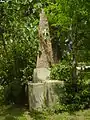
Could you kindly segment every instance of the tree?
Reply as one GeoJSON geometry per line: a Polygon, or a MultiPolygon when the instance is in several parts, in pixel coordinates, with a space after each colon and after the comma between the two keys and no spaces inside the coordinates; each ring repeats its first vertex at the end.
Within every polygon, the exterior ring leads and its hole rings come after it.
{"type": "Polygon", "coordinates": [[[38,45],[37,28],[38,21],[37,12],[35,12],[34,7],[34,3],[35,1],[32,2],[28,1],[18,1],[15,0],[11,1],[7,1],[0,4],[0,22],[1,24],[0,29],[1,33],[0,48],[0,84],[4,86],[5,92],[5,97],[7,101],[11,103],[12,102],[16,103],[21,101],[22,97],[24,98],[25,97],[23,91],[25,84],[28,80],[32,80],[32,76],[33,70],[35,66],[37,53],[38,49],[38,45]]]}
{"type": "Polygon", "coordinates": [[[64,80],[66,84],[65,85],[65,93],[62,98],[62,102],[68,108],[72,110],[76,110],[81,108],[85,108],[89,107],[90,101],[89,91],[88,77],[84,75],[85,73],[81,71],[80,74],[77,74],[76,69],[80,62],[84,62],[84,64],[90,61],[90,57],[89,52],[90,54],[90,48],[88,45],[90,42],[89,37],[90,37],[89,33],[90,21],[90,12],[89,14],[90,8],[90,2],[85,0],[75,0],[77,1],[71,0],[56,0],[56,2],[50,2],[49,6],[45,9],[47,13],[49,20],[50,26],[52,30],[52,35],[53,39],[55,42],[55,44],[58,40],[60,44],[60,48],[62,48],[62,59],[66,60],[66,62],[61,60],[61,63],[52,68],[51,75],[52,78],[57,79],[64,80]],[[70,66],[68,68],[68,62],[70,66]],[[71,76],[70,72],[71,74],[72,72],[72,78],[71,76]]]}
{"type": "MultiPolygon", "coordinates": [[[[73,68],[73,80],[75,83],[76,79],[76,70],[77,62],[80,61],[78,57],[79,57],[80,53],[79,51],[83,50],[83,48],[85,48],[84,51],[85,50],[90,47],[86,47],[85,45],[86,40],[87,41],[86,45],[89,41],[89,29],[90,21],[89,16],[90,18],[89,9],[89,2],[84,0],[85,1],[79,0],[75,0],[77,1],[71,0],[57,0],[54,2],[49,2],[48,7],[47,5],[46,10],[49,20],[49,22],[52,29],[53,26],[54,30],[57,26],[56,33],[56,43],[58,39],[58,41],[60,41],[61,46],[59,47],[63,48],[62,52],[63,52],[62,55],[64,54],[64,51],[67,51],[65,52],[67,56],[68,51],[70,56],[69,58],[72,64],[73,68]],[[63,44],[63,47],[62,46],[63,44]]],[[[55,35],[53,31],[54,37],[55,39],[55,35]]]]}

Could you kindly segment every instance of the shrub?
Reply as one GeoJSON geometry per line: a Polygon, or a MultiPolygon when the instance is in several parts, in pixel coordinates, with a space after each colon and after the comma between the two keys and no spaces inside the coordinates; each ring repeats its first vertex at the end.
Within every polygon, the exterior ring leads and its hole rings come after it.
{"type": "Polygon", "coordinates": [[[90,107],[90,85],[88,81],[89,80],[87,76],[90,76],[86,73],[86,69],[85,71],[81,71],[78,75],[76,82],[76,84],[74,84],[72,76],[72,67],[67,63],[63,62],[61,63],[60,63],[56,65],[54,65],[51,69],[51,79],[59,80],[63,80],[65,81],[64,84],[65,82],[63,89],[62,94],[63,95],[59,94],[61,89],[57,88],[58,90],[57,94],[58,94],[60,101],[60,106],[64,105],[63,106],[63,107],[58,107],[58,111],[62,111],[61,110],[60,108],[63,108],[63,110],[67,110],[72,111],[82,109],[89,107],[90,107]]]}
{"type": "Polygon", "coordinates": [[[28,11],[30,7],[32,11],[34,3],[30,4],[28,0],[27,2],[23,1],[21,2],[13,0],[14,1],[10,1],[2,2],[0,5],[0,12],[1,24],[0,29],[1,33],[0,50],[0,84],[4,86],[5,90],[4,88],[5,101],[10,103],[12,102],[16,103],[22,101],[22,99],[26,99],[24,95],[24,89],[26,82],[32,80],[32,76],[33,70],[35,66],[36,59],[38,47],[37,32],[37,26],[38,20],[33,13],[33,12],[28,15],[28,11]],[[27,13],[27,16],[26,14],[27,13]]]}
{"type": "Polygon", "coordinates": [[[50,74],[51,78],[52,79],[65,81],[69,81],[70,78],[71,80],[71,66],[67,63],[65,63],[65,61],[61,62],[60,64],[56,64],[52,66],[51,71],[51,76],[50,74]]]}

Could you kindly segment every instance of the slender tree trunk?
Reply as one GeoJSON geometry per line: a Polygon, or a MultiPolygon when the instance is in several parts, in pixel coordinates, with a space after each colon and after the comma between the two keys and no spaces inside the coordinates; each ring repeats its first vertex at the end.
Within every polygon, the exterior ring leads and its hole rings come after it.
{"type": "Polygon", "coordinates": [[[72,87],[74,87],[74,91],[77,92],[77,68],[76,70],[77,64],[77,51],[78,53],[77,48],[77,25],[73,26],[74,31],[73,29],[73,32],[72,37],[73,35],[72,40],[73,43],[72,48],[72,81],[74,86],[72,87]]]}

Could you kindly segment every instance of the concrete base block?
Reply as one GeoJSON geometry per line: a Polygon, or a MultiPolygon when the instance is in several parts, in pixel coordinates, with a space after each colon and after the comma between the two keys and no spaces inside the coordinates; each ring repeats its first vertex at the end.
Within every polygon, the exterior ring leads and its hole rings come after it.
{"type": "Polygon", "coordinates": [[[45,95],[46,101],[46,106],[50,107],[54,106],[58,101],[59,103],[59,97],[62,91],[64,84],[64,82],[62,81],[54,80],[50,80],[46,82],[45,83],[45,93],[46,97],[45,95]],[[59,94],[58,92],[59,90],[59,94]]]}
{"type": "MultiPolygon", "coordinates": [[[[58,94],[57,92],[57,88],[58,86],[62,88],[64,86],[64,82],[63,81],[53,80],[49,80],[47,81],[46,81],[42,83],[28,83],[28,88],[29,94],[28,92],[29,96],[29,108],[30,112],[32,110],[43,110],[43,107],[51,107],[55,105],[59,100],[58,94]]],[[[59,91],[59,95],[60,97],[60,93],[59,91]]]]}
{"type": "Polygon", "coordinates": [[[28,88],[29,102],[29,109],[30,111],[34,109],[35,110],[41,110],[43,108],[44,104],[44,83],[28,83],[28,88]]]}

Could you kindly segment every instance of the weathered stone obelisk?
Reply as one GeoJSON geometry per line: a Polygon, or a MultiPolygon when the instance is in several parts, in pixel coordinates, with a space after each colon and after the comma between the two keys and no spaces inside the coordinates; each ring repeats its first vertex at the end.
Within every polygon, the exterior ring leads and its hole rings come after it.
{"type": "Polygon", "coordinates": [[[49,28],[48,22],[47,18],[43,9],[42,10],[40,14],[40,15],[39,29],[38,30],[40,43],[39,46],[39,51],[40,51],[37,58],[37,63],[36,68],[49,68],[53,62],[53,57],[52,46],[50,37],[49,28]]]}

